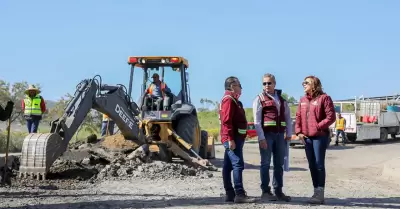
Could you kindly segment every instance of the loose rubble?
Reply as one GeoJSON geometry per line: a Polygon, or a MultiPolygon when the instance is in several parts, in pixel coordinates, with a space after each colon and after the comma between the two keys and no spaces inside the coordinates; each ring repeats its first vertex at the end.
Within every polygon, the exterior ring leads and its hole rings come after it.
{"type": "MultiPolygon", "coordinates": [[[[170,179],[182,179],[190,177],[197,178],[209,178],[213,177],[213,173],[204,169],[191,167],[183,163],[175,162],[169,163],[161,161],[155,160],[151,154],[147,152],[141,147],[129,153],[112,151],[101,146],[101,143],[82,143],[70,146],[70,149],[54,162],[47,176],[47,182],[60,188],[75,188],[83,182],[89,184],[93,184],[108,179],[134,179],[132,178],[165,180],[170,179]]],[[[18,168],[14,168],[13,182],[14,186],[28,186],[39,187],[49,185],[34,179],[17,179],[17,172],[18,168]]]]}

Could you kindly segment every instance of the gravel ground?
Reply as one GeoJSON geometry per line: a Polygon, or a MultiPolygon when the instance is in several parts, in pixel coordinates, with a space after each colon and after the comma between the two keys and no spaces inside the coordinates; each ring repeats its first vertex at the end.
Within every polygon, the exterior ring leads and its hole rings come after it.
{"type": "MultiPolygon", "coordinates": [[[[20,182],[10,188],[0,188],[0,208],[36,208],[40,209],[55,208],[59,209],[74,208],[212,208],[400,208],[400,182],[391,182],[381,175],[383,166],[385,162],[399,156],[400,143],[373,144],[364,142],[340,147],[331,146],[327,154],[327,175],[326,204],[322,206],[311,206],[305,202],[312,192],[312,186],[303,147],[291,148],[291,171],[284,174],[285,194],[292,196],[292,202],[288,203],[272,202],[262,202],[236,205],[223,203],[223,191],[221,174],[220,170],[211,175],[183,176],[175,179],[171,178],[145,178],[133,175],[126,178],[106,179],[100,181],[90,182],[86,180],[66,181],[62,180],[52,180],[45,183],[31,184],[20,182]]],[[[260,159],[257,144],[246,143],[245,148],[245,161],[244,182],[248,195],[258,197],[260,193],[258,168],[260,159]]],[[[212,161],[217,167],[221,167],[223,154],[221,146],[217,146],[217,159],[212,161]]]]}

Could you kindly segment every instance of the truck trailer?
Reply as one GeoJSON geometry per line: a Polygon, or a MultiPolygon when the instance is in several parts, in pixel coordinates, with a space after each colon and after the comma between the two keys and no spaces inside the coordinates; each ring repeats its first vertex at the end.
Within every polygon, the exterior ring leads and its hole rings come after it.
{"type": "MultiPolygon", "coordinates": [[[[396,111],[397,107],[400,103],[400,96],[392,96],[390,97],[386,96],[384,97],[376,97],[359,99],[355,98],[353,101],[349,100],[335,101],[336,110],[346,121],[345,132],[347,140],[351,142],[371,140],[377,142],[386,142],[389,138],[395,139],[400,133],[400,111],[396,111]]],[[[329,127],[336,136],[335,123],[329,127]]]]}

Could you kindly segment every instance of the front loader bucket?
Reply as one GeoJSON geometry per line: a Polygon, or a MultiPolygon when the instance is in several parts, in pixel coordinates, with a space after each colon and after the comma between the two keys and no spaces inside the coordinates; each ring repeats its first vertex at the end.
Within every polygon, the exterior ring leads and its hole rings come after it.
{"type": "Polygon", "coordinates": [[[22,148],[19,171],[20,177],[23,177],[29,175],[33,178],[36,174],[37,179],[39,180],[41,175],[43,180],[46,180],[46,175],[49,169],[56,159],[63,153],[65,149],[64,145],[63,140],[60,135],[52,133],[32,133],[25,137],[22,148]]]}

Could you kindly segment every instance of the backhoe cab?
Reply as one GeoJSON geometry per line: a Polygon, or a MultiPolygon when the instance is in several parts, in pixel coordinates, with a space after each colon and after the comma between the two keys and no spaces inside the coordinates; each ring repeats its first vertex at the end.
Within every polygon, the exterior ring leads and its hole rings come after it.
{"type": "Polygon", "coordinates": [[[131,95],[134,73],[136,68],[143,70],[143,78],[139,107],[141,111],[139,127],[151,142],[150,151],[158,154],[162,160],[171,161],[173,156],[188,156],[182,151],[190,150],[191,155],[197,156],[197,159],[210,159],[215,157],[214,143],[212,139],[208,140],[208,133],[200,128],[200,126],[195,106],[191,102],[189,90],[188,75],[187,70],[189,66],[188,61],[182,57],[156,56],[132,56],[128,58],[128,63],[131,67],[128,95],[131,95]]]}

